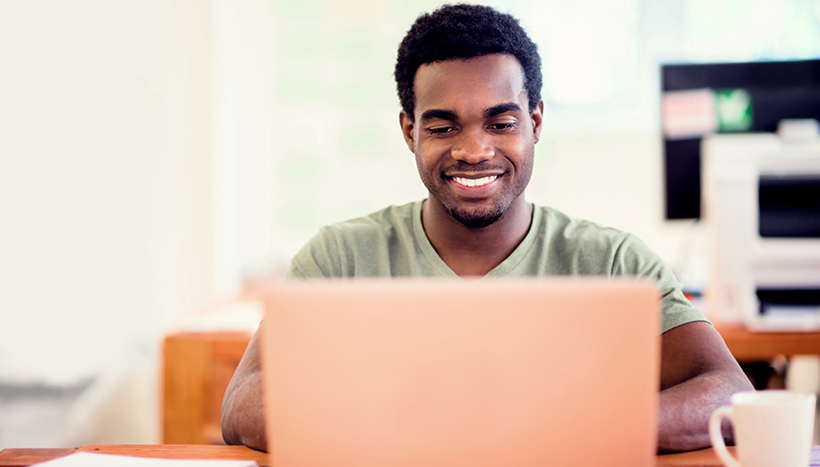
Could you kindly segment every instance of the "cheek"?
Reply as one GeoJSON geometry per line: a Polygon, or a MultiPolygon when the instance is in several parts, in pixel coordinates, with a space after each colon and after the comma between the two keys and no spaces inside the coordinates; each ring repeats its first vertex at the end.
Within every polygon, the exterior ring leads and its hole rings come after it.
{"type": "Polygon", "coordinates": [[[415,158],[418,171],[422,179],[427,179],[429,176],[429,162],[424,156],[424,152],[416,150],[415,154],[415,158]]]}
{"type": "Polygon", "coordinates": [[[534,150],[531,146],[524,150],[526,151],[522,153],[523,157],[520,163],[521,169],[525,176],[525,182],[528,184],[532,174],[534,163],[534,150]]]}
{"type": "Polygon", "coordinates": [[[517,146],[517,165],[523,167],[532,168],[534,157],[534,142],[532,138],[525,138],[520,139],[517,146]]]}
{"type": "Polygon", "coordinates": [[[414,153],[415,155],[417,166],[420,168],[431,169],[436,166],[440,158],[436,157],[437,152],[432,148],[430,144],[420,143],[422,144],[416,143],[416,149],[414,153]]]}

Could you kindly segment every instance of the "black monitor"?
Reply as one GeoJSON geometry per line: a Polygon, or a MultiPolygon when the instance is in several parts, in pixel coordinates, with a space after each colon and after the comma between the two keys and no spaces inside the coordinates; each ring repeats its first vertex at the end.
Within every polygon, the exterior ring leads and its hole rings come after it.
{"type": "MultiPolygon", "coordinates": [[[[788,118],[812,118],[820,120],[820,60],[800,60],[739,63],[694,64],[668,64],[661,67],[662,100],[680,91],[704,90],[719,95],[739,90],[750,104],[749,117],[740,125],[718,125],[713,132],[775,132],[780,120],[788,118]]],[[[691,219],[700,217],[701,198],[700,175],[700,141],[703,134],[671,134],[664,130],[665,219],[691,219]]],[[[662,122],[665,129],[668,122],[662,122]]]]}

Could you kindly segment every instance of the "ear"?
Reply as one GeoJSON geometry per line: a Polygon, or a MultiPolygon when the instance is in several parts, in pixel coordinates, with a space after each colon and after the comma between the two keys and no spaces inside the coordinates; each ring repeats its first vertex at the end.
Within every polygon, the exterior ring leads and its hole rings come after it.
{"type": "Polygon", "coordinates": [[[403,110],[399,114],[400,120],[400,124],[405,141],[407,145],[411,152],[415,152],[414,149],[414,137],[415,125],[413,119],[403,110]]]}
{"type": "Polygon", "coordinates": [[[540,133],[542,128],[543,118],[543,114],[544,104],[542,99],[531,113],[531,118],[533,126],[534,142],[537,143],[540,138],[540,133]]]}

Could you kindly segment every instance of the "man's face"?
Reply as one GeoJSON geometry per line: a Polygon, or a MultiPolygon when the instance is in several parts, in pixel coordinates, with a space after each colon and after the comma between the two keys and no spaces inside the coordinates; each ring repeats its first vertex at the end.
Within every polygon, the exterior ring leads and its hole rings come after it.
{"type": "Polygon", "coordinates": [[[518,61],[511,55],[493,54],[466,60],[452,60],[422,65],[415,74],[415,114],[412,120],[402,111],[401,120],[404,135],[408,145],[415,155],[420,176],[431,196],[431,201],[439,203],[457,220],[468,227],[484,227],[496,221],[523,193],[531,177],[535,143],[540,135],[542,103],[530,113],[528,109],[528,98],[523,81],[523,71],[518,61]]]}

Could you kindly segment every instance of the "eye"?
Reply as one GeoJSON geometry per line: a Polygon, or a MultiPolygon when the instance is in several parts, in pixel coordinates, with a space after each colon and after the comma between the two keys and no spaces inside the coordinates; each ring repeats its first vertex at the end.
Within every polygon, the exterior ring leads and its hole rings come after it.
{"type": "Polygon", "coordinates": [[[428,128],[427,131],[432,135],[441,135],[450,133],[456,131],[456,127],[437,127],[433,128],[428,128]]]}
{"type": "Polygon", "coordinates": [[[517,124],[513,122],[506,122],[504,123],[495,123],[488,126],[488,129],[496,131],[501,131],[501,132],[514,130],[517,124]]]}

